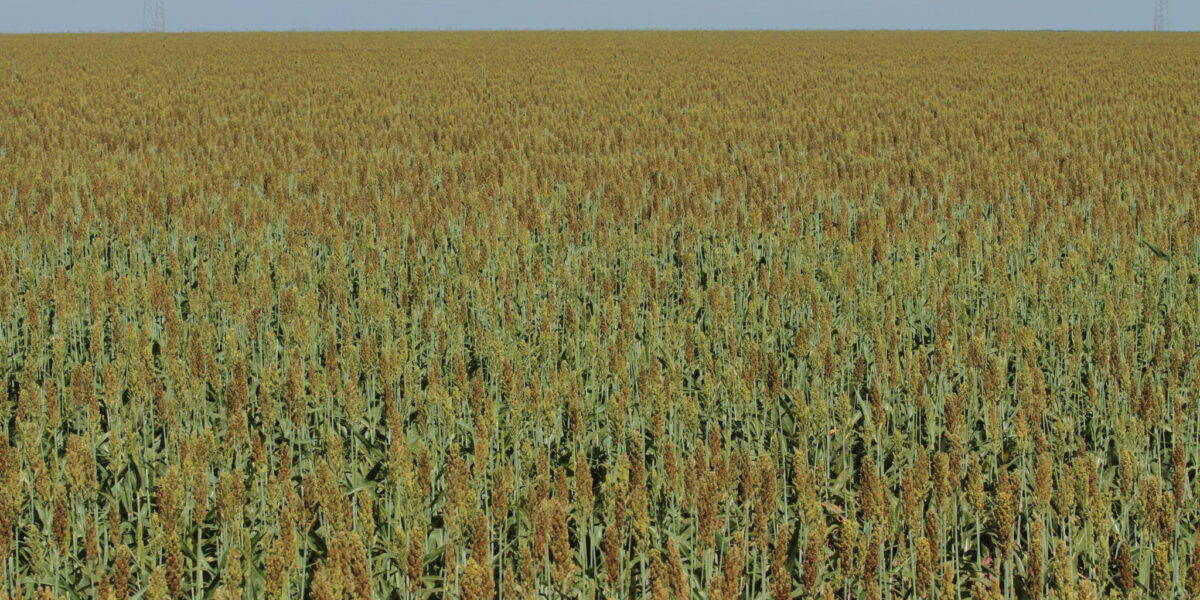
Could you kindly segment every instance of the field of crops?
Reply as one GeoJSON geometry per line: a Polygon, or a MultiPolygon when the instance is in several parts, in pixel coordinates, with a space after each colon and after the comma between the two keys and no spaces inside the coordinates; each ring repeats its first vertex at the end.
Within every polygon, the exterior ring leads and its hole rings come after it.
{"type": "Polygon", "coordinates": [[[1005,599],[1198,598],[1200,583],[1200,36],[1183,34],[956,33],[644,33],[433,33],[0,36],[0,599],[414,599],[418,598],[1005,599]]]}

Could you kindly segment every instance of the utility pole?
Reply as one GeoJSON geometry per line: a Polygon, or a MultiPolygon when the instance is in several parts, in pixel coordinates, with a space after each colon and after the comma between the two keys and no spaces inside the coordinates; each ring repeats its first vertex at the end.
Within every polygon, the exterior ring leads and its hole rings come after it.
{"type": "Polygon", "coordinates": [[[1159,32],[1166,31],[1168,27],[1168,0],[1155,0],[1155,10],[1154,31],[1159,32]]]}

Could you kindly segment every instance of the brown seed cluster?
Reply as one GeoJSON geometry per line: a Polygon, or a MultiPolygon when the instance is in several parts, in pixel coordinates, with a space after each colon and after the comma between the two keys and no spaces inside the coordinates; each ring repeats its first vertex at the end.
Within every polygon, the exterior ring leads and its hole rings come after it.
{"type": "Polygon", "coordinates": [[[1198,395],[1200,391],[1200,92],[1195,35],[1024,33],[624,33],[5,35],[0,49],[0,599],[63,599],[675,598],[1060,599],[1200,596],[1198,395]]]}

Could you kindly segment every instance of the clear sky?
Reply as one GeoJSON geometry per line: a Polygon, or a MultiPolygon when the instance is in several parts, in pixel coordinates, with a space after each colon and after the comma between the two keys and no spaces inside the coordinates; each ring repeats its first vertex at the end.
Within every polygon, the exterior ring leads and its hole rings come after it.
{"type": "MultiPolygon", "coordinates": [[[[173,31],[372,29],[378,30],[507,29],[1015,29],[1148,30],[1153,24],[1154,0],[164,0],[167,29],[173,31]]],[[[134,31],[141,30],[143,0],[0,0],[0,32],[134,31]]],[[[1171,30],[1200,30],[1200,0],[1171,0],[1169,24],[1171,30]]]]}

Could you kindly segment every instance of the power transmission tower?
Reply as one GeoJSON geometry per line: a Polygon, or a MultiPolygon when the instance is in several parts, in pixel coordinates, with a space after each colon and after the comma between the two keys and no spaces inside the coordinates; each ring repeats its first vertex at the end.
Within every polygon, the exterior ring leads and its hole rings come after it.
{"type": "Polygon", "coordinates": [[[1160,32],[1162,31],[1166,31],[1168,27],[1168,0],[1156,0],[1155,5],[1155,12],[1154,31],[1160,32]]]}
{"type": "Polygon", "coordinates": [[[165,32],[165,24],[164,0],[144,0],[142,24],[142,28],[144,32],[165,32]]]}
{"type": "Polygon", "coordinates": [[[154,17],[153,10],[154,12],[153,0],[144,0],[142,19],[142,32],[151,32],[154,28],[154,17]]]}
{"type": "Polygon", "coordinates": [[[158,32],[166,32],[164,6],[164,0],[157,0],[155,10],[155,30],[158,32]]]}

